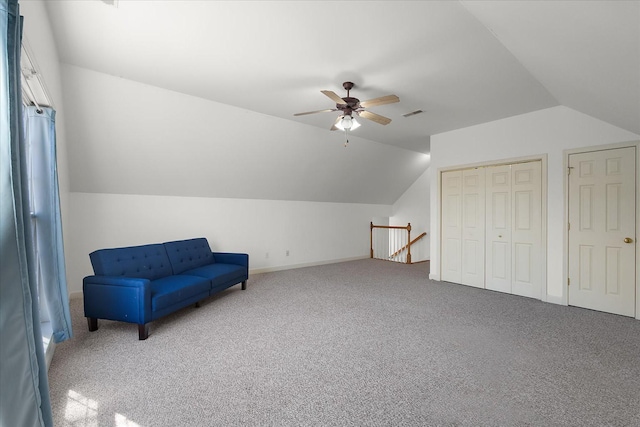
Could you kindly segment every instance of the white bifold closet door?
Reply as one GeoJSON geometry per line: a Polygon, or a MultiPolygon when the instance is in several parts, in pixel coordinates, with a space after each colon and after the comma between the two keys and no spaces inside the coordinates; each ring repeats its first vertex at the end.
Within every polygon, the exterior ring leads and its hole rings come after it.
{"type": "Polygon", "coordinates": [[[541,259],[542,250],[541,173],[541,161],[502,165],[447,172],[442,173],[442,246],[442,280],[525,296],[540,298],[542,278],[541,259]]]}
{"type": "Polygon", "coordinates": [[[462,238],[461,284],[484,288],[485,274],[485,190],[485,170],[481,168],[462,170],[462,222],[461,226],[462,238]]]}
{"type": "Polygon", "coordinates": [[[511,293],[512,272],[511,259],[511,230],[512,224],[511,165],[506,165],[487,167],[486,214],[486,230],[487,234],[486,245],[486,288],[497,291],[511,293]]]}
{"type": "Polygon", "coordinates": [[[485,174],[484,168],[461,170],[442,173],[442,244],[443,248],[442,267],[442,280],[483,288],[485,280],[485,174]]]}
{"type": "Polygon", "coordinates": [[[441,276],[442,280],[458,283],[461,283],[462,241],[462,171],[450,171],[442,174],[441,181],[441,207],[442,211],[441,232],[442,245],[441,256],[442,261],[441,266],[442,271],[441,276]]]}
{"type": "Polygon", "coordinates": [[[541,207],[541,161],[504,165],[487,168],[487,182],[486,225],[487,235],[486,264],[487,268],[485,286],[489,289],[529,297],[540,298],[542,278],[541,259],[542,216],[541,207]]]}

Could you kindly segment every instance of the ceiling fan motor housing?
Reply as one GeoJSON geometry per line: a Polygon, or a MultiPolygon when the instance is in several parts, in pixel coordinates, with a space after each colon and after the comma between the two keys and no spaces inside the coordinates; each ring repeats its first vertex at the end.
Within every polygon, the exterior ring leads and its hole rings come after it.
{"type": "Polygon", "coordinates": [[[341,111],[348,115],[351,115],[351,113],[359,108],[360,108],[360,103],[359,99],[351,97],[343,97],[345,98],[341,98],[344,100],[345,104],[336,104],[336,108],[341,111]]]}
{"type": "Polygon", "coordinates": [[[345,115],[351,115],[353,111],[357,110],[360,106],[360,102],[359,99],[349,96],[349,91],[356,85],[352,82],[344,82],[343,87],[347,92],[347,97],[342,98],[346,104],[336,104],[336,108],[341,111],[343,111],[345,115]]]}

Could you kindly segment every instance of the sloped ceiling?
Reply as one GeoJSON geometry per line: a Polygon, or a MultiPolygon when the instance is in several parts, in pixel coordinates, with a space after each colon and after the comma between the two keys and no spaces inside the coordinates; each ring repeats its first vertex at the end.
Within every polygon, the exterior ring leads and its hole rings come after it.
{"type": "Polygon", "coordinates": [[[640,133],[640,2],[634,1],[464,1],[464,6],[486,26],[496,37],[561,104],[603,120],[634,133],[640,133]]]}
{"type": "MultiPolygon", "coordinates": [[[[394,201],[425,168],[419,153],[428,153],[430,135],[560,105],[564,105],[640,134],[640,3],[635,1],[371,1],[312,2],[232,1],[146,1],[119,0],[117,8],[98,0],[46,2],[62,63],[277,118],[261,131],[266,141],[280,139],[284,128],[293,140],[304,140],[309,134],[318,143],[339,141],[345,137],[329,130],[338,112],[295,117],[293,113],[331,108],[335,105],[319,91],[327,88],[343,96],[342,81],[355,82],[351,95],[363,100],[390,94],[398,95],[401,102],[370,109],[393,120],[387,127],[365,120],[352,135],[358,139],[401,148],[384,156],[412,165],[405,174],[384,173],[375,179],[399,181],[381,198],[363,197],[362,202],[394,201]],[[404,114],[420,109],[425,112],[405,119],[404,114]],[[415,154],[413,160],[401,153],[406,149],[415,154]]],[[[87,179],[80,171],[86,167],[87,156],[70,163],[77,183],[87,179]]],[[[378,163],[363,173],[363,183],[381,171],[378,163]]],[[[351,197],[337,188],[329,201],[342,201],[351,197]]],[[[79,131],[70,131],[70,139],[88,144],[79,131]]],[[[351,170],[363,170],[361,164],[351,164],[351,170]]],[[[74,107],[74,111],[88,109],[89,104],[74,107]]],[[[349,193],[358,193],[355,183],[349,193]]]]}

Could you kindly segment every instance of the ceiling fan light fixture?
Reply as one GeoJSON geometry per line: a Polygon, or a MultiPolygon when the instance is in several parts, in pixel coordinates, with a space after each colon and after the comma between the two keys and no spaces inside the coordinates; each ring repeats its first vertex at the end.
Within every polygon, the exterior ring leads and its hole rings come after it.
{"type": "Polygon", "coordinates": [[[342,131],[353,130],[357,129],[360,125],[352,116],[348,115],[344,115],[340,121],[335,125],[335,127],[342,131]]]}

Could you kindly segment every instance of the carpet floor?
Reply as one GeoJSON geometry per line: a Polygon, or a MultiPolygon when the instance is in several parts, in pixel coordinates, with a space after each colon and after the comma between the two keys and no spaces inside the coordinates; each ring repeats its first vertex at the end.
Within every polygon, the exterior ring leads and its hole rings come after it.
{"type": "Polygon", "coordinates": [[[236,286],[204,301],[200,308],[189,307],[151,324],[149,339],[139,342],[135,325],[101,320],[99,330],[89,334],[83,314],[81,299],[71,300],[74,339],[58,345],[48,374],[56,427],[267,426],[640,426],[640,322],[633,319],[453,284],[428,280],[428,263],[405,265],[369,259],[251,276],[246,292],[236,286]]]}

